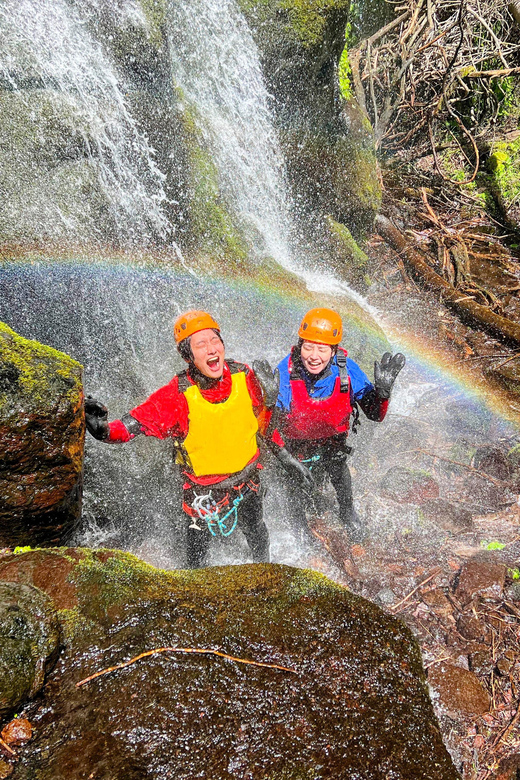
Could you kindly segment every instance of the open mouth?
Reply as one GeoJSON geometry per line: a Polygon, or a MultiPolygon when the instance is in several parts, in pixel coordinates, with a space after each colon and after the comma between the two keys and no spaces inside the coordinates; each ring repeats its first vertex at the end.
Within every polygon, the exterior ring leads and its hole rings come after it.
{"type": "Polygon", "coordinates": [[[207,361],[208,368],[213,371],[219,370],[220,366],[220,360],[219,355],[215,357],[209,358],[207,361]]]}

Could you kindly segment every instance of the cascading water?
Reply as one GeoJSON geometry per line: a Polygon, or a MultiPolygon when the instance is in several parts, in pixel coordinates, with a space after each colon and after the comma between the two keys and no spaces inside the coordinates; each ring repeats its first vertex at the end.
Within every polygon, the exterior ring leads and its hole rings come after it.
{"type": "Polygon", "coordinates": [[[214,156],[218,169],[220,187],[225,198],[239,215],[242,229],[259,255],[269,254],[285,267],[290,267],[289,239],[290,221],[283,179],[283,162],[269,110],[269,97],[264,83],[258,52],[250,31],[234,0],[189,0],[170,3],[169,28],[170,49],[174,86],[179,88],[188,108],[194,108],[199,128],[214,156]]]}
{"type": "MultiPolygon", "coordinates": [[[[164,177],[154,161],[153,151],[130,111],[126,94],[128,89],[101,43],[93,38],[77,8],[64,0],[5,0],[0,6],[0,80],[4,88],[2,110],[11,120],[8,129],[13,150],[12,165],[0,174],[7,197],[2,198],[0,222],[16,226],[16,238],[46,237],[53,239],[85,240],[113,238],[142,245],[154,239],[165,238],[169,230],[162,208],[165,200],[164,177]],[[67,146],[67,154],[58,154],[61,145],[67,146]]],[[[116,9],[120,19],[142,17],[137,4],[128,2],[116,9]]],[[[86,14],[99,4],[92,0],[83,10],[86,14]]]]}

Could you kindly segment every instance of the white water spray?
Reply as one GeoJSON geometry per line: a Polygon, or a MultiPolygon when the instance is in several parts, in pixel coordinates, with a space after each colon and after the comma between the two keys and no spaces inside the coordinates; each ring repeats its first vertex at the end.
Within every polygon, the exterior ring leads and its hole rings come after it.
{"type": "Polygon", "coordinates": [[[193,106],[200,122],[200,130],[217,163],[222,194],[240,218],[242,228],[259,254],[273,256],[283,267],[290,267],[289,237],[290,223],[283,179],[283,162],[269,110],[269,97],[263,79],[258,51],[246,22],[233,0],[186,0],[170,4],[169,33],[174,86],[180,87],[189,108],[193,106]]]}
{"type": "MultiPolygon", "coordinates": [[[[12,110],[13,138],[18,143],[17,133],[29,139],[29,148],[22,143],[12,175],[24,179],[24,188],[10,187],[9,203],[4,203],[4,218],[10,225],[19,220],[22,230],[54,238],[90,239],[96,237],[103,239],[103,226],[108,224],[116,238],[141,244],[166,235],[169,229],[162,208],[165,200],[164,177],[154,161],[152,149],[129,110],[126,93],[128,87],[122,82],[102,45],[92,37],[77,9],[64,0],[5,0],[0,7],[0,78],[19,101],[9,102],[9,91],[3,98],[3,111],[12,110]],[[52,159],[59,138],[70,138],[70,159],[52,159]],[[48,158],[48,170],[35,172],[27,153],[35,148],[41,158],[48,158]],[[100,211],[92,208],[90,194],[97,190],[100,211]],[[55,198],[56,192],[63,192],[65,179],[71,198],[55,198]],[[26,120],[25,125],[18,118],[24,103],[26,120]],[[33,127],[39,124],[39,137],[33,127]]],[[[135,2],[123,2],[117,9],[118,18],[126,14],[135,22],[140,12],[135,2]]],[[[87,14],[103,0],[90,0],[84,10],[87,14]]]]}

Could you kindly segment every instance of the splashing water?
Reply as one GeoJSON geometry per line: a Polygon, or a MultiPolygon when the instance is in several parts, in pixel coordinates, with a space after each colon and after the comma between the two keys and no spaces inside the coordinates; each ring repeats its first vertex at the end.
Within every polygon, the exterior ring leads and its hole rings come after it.
{"type": "MultiPolygon", "coordinates": [[[[162,208],[166,198],[163,186],[165,178],[154,161],[153,151],[129,110],[126,93],[128,88],[121,80],[101,44],[92,37],[78,11],[64,0],[5,0],[0,7],[0,78],[7,90],[2,96],[3,111],[11,114],[9,131],[13,136],[14,159],[12,169],[1,174],[10,196],[4,200],[0,213],[0,221],[18,225],[20,238],[47,236],[56,239],[106,239],[107,232],[114,238],[133,243],[145,244],[156,238],[165,238],[169,229],[162,208]],[[98,191],[99,208],[92,207],[90,198],[81,197],[82,191],[89,195],[98,191]],[[34,153],[41,162],[42,173],[35,172],[34,153]],[[61,150],[65,139],[67,148],[66,155],[61,150]],[[57,194],[69,190],[69,197],[57,194]]],[[[135,21],[140,13],[136,3],[123,3],[118,9],[119,16],[128,15],[135,21]]],[[[98,3],[89,0],[90,11],[98,3]]]]}
{"type": "Polygon", "coordinates": [[[174,85],[180,88],[188,107],[194,107],[200,130],[213,154],[218,167],[220,184],[223,195],[239,214],[244,231],[259,254],[269,254],[285,267],[290,267],[289,237],[290,223],[283,179],[283,161],[269,112],[269,97],[263,79],[258,51],[246,22],[233,0],[187,0],[170,5],[169,34],[174,85]]]}

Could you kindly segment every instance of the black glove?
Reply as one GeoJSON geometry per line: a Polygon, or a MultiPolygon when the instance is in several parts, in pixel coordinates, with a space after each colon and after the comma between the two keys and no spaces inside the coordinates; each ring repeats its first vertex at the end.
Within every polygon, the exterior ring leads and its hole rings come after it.
{"type": "Polygon", "coordinates": [[[396,378],[399,373],[404,366],[406,361],[405,355],[398,353],[393,356],[388,351],[382,357],[380,362],[375,361],[374,366],[374,386],[380,398],[385,399],[390,398],[391,391],[396,378]]]}
{"type": "Polygon", "coordinates": [[[285,448],[281,447],[276,453],[277,457],[289,473],[293,475],[302,483],[302,487],[309,492],[313,491],[315,487],[314,479],[309,469],[296,458],[291,455],[285,448]]]}
{"type": "Polygon", "coordinates": [[[274,375],[268,360],[258,360],[253,362],[252,366],[263,392],[265,406],[270,409],[274,407],[278,398],[279,388],[279,371],[275,368],[274,375]]]}
{"type": "Polygon", "coordinates": [[[85,400],[85,418],[86,426],[90,434],[95,438],[99,440],[105,439],[109,436],[108,411],[104,405],[89,395],[85,400]]]}

